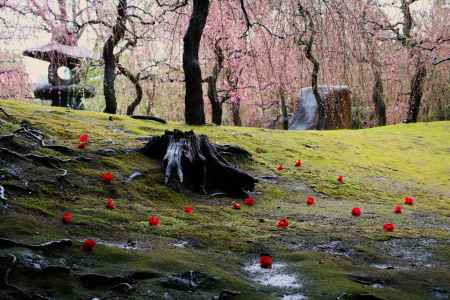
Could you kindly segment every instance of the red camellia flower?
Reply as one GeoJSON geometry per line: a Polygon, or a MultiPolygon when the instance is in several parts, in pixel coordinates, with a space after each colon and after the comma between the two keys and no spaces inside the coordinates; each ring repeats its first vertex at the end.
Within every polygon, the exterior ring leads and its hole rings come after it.
{"type": "Polygon", "coordinates": [[[81,247],[82,250],[85,251],[93,251],[96,246],[96,242],[94,240],[90,239],[86,239],[81,247]]]}
{"type": "Polygon", "coordinates": [[[253,197],[249,195],[244,201],[244,203],[248,206],[253,206],[255,203],[255,201],[253,197]]]}
{"type": "Polygon", "coordinates": [[[83,134],[81,135],[80,135],[79,139],[80,143],[81,143],[85,144],[89,142],[89,136],[87,134],[83,134]]]}
{"type": "Polygon", "coordinates": [[[391,223],[385,223],[383,229],[384,227],[384,231],[387,232],[393,232],[395,228],[395,225],[391,223]]]}
{"type": "Polygon", "coordinates": [[[115,209],[116,207],[116,206],[112,198],[111,197],[107,199],[106,206],[107,209],[115,209]]]}
{"type": "Polygon", "coordinates": [[[282,164],[278,164],[276,169],[278,170],[276,171],[280,171],[280,172],[284,170],[284,166],[282,164]]]}
{"type": "Polygon", "coordinates": [[[154,226],[158,226],[160,225],[160,221],[158,217],[154,215],[153,215],[149,218],[148,222],[149,220],[149,225],[154,226]]]}
{"type": "Polygon", "coordinates": [[[408,196],[404,198],[404,203],[407,205],[413,205],[414,203],[414,199],[415,198],[411,197],[408,196]]]}
{"type": "Polygon", "coordinates": [[[308,206],[311,206],[315,204],[315,200],[314,196],[310,195],[308,196],[307,197],[306,202],[308,206]]]}
{"type": "Polygon", "coordinates": [[[185,207],[184,208],[184,212],[188,214],[192,214],[193,210],[192,206],[187,206],[185,207]]]}
{"type": "Polygon", "coordinates": [[[337,177],[337,181],[342,184],[344,183],[344,176],[340,175],[337,177]]]}
{"type": "Polygon", "coordinates": [[[400,214],[402,213],[402,209],[401,205],[397,204],[394,208],[394,213],[396,214],[400,214]]]}
{"type": "Polygon", "coordinates": [[[279,220],[277,224],[277,227],[281,229],[284,229],[288,227],[289,223],[288,224],[288,220],[287,218],[283,218],[279,220]]]}
{"type": "Polygon", "coordinates": [[[361,214],[361,209],[358,207],[356,207],[352,209],[352,215],[355,217],[359,217],[361,214]]]}
{"type": "Polygon", "coordinates": [[[301,167],[302,163],[301,160],[296,160],[295,163],[295,167],[298,167],[296,168],[301,167]]]}
{"type": "Polygon", "coordinates": [[[72,220],[73,216],[71,212],[64,212],[63,214],[62,221],[64,224],[68,224],[72,223],[72,220]]]}
{"type": "Polygon", "coordinates": [[[101,177],[104,182],[111,183],[113,179],[113,174],[110,172],[106,172],[102,174],[101,177]]]}
{"type": "Polygon", "coordinates": [[[78,149],[85,149],[86,145],[86,143],[81,143],[78,145],[78,149]]]}
{"type": "Polygon", "coordinates": [[[233,205],[233,209],[239,210],[241,207],[240,203],[236,202],[234,202],[233,205]]]}
{"type": "Polygon", "coordinates": [[[271,256],[267,254],[261,254],[260,256],[260,260],[259,260],[261,268],[272,268],[272,256],[271,256]]]}

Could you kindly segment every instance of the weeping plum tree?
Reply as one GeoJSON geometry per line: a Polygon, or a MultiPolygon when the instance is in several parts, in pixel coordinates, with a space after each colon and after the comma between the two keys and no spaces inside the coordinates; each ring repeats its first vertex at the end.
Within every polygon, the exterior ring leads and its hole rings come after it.
{"type": "MultiPolygon", "coordinates": [[[[406,51],[409,62],[413,62],[414,72],[410,82],[410,88],[407,115],[405,121],[406,123],[417,122],[422,100],[425,81],[427,74],[427,62],[428,58],[427,54],[436,50],[440,44],[448,40],[440,36],[433,41],[422,32],[422,35],[417,32],[420,28],[418,28],[419,23],[415,19],[413,13],[412,5],[419,0],[402,0],[392,2],[392,7],[398,9],[402,20],[396,23],[392,23],[386,15],[381,21],[373,19],[369,22],[374,25],[374,30],[389,32],[392,34],[392,39],[398,42],[406,51]],[[398,1],[399,6],[396,5],[398,1]]],[[[384,12],[381,5],[379,4],[379,10],[382,14],[384,12]]]]}

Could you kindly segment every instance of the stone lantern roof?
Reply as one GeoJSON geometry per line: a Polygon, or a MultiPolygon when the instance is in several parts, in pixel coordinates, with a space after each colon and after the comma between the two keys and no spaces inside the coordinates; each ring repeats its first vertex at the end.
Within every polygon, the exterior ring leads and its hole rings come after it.
{"type": "Polygon", "coordinates": [[[42,60],[50,62],[65,62],[70,65],[78,64],[81,60],[92,59],[92,53],[87,49],[80,47],[61,44],[55,41],[53,41],[43,46],[34,48],[27,49],[23,53],[23,55],[42,60]]]}

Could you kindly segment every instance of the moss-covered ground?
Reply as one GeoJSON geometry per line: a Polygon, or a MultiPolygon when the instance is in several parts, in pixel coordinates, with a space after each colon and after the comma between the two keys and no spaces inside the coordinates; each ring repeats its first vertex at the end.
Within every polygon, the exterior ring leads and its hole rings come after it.
{"type": "MultiPolygon", "coordinates": [[[[27,120],[32,127],[40,129],[58,144],[73,148],[79,156],[92,158],[65,164],[68,174],[62,183],[42,180],[32,194],[8,190],[8,182],[0,180],[7,192],[10,208],[0,210],[0,237],[31,243],[67,238],[76,242],[74,247],[58,255],[71,262],[79,272],[93,272],[116,275],[139,270],[155,272],[159,277],[191,270],[201,271],[220,278],[219,284],[210,290],[187,293],[161,287],[158,278],[138,282],[134,290],[126,296],[132,299],[165,298],[209,299],[225,288],[240,291],[236,299],[276,299],[291,294],[306,296],[310,299],[334,299],[343,294],[370,294],[382,299],[430,299],[449,296],[450,285],[450,122],[406,124],[359,130],[313,131],[301,132],[214,126],[190,127],[183,124],[165,124],[91,112],[83,112],[2,100],[0,106],[16,120],[2,123],[0,134],[5,134],[19,127],[20,120],[27,120]],[[242,199],[203,196],[187,192],[177,192],[163,185],[160,163],[128,150],[144,145],[139,137],[157,135],[174,128],[208,135],[214,143],[240,145],[252,154],[253,160],[241,163],[242,168],[261,178],[254,194],[256,206],[233,210],[231,203],[242,199]],[[286,264],[288,273],[293,274],[302,285],[292,290],[257,284],[243,269],[262,252],[271,252],[275,262],[286,264]],[[392,212],[394,206],[406,196],[412,196],[417,200],[413,206],[404,206],[401,216],[392,212]],[[81,240],[92,238],[98,241],[97,249],[91,255],[80,251],[81,240]],[[79,135],[83,133],[89,134],[90,142],[85,150],[77,149],[79,135]],[[61,218],[63,211],[73,211],[73,224],[62,225],[61,218]],[[111,184],[103,183],[99,174],[110,170],[115,175],[111,184]],[[276,227],[277,219],[288,216],[290,226],[283,231],[276,227]],[[160,216],[161,224],[158,228],[150,227],[147,220],[153,214],[160,216]],[[118,207],[114,210],[105,209],[106,197],[113,197],[118,207]],[[383,231],[383,223],[395,223],[397,229],[390,234],[383,231]],[[137,250],[123,249],[120,245],[129,241],[137,242],[137,250]],[[124,180],[136,170],[144,174],[128,183],[124,180]],[[305,204],[306,195],[316,196],[316,204],[310,207],[305,204]],[[352,207],[362,208],[362,217],[351,217],[352,207]],[[97,150],[121,150],[114,155],[100,155],[97,150]],[[193,205],[193,215],[187,215],[182,209],[187,205],[193,205]],[[295,168],[293,162],[302,159],[302,168],[295,168]],[[282,163],[286,169],[278,173],[275,166],[282,163]],[[337,175],[345,176],[345,184],[337,182],[337,175]]],[[[68,282],[50,285],[30,279],[17,278],[26,286],[55,295],[57,299],[83,299],[105,296],[105,289],[88,290],[68,282]]],[[[48,149],[36,148],[33,153],[65,157],[48,149]]],[[[0,255],[13,250],[0,249],[0,255]]],[[[37,170],[32,171],[38,180],[40,175],[37,170]]]]}

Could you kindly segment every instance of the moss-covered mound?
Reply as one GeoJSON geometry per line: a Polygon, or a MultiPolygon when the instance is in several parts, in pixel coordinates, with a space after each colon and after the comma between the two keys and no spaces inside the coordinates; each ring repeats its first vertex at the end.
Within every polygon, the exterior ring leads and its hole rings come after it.
{"type": "Polygon", "coordinates": [[[363,299],[365,293],[377,299],[441,299],[449,294],[450,268],[450,122],[423,123],[382,127],[366,130],[312,131],[304,132],[211,126],[193,127],[173,123],[165,124],[97,113],[75,111],[2,100],[0,105],[11,117],[0,113],[0,136],[15,133],[14,137],[1,139],[0,177],[0,183],[5,189],[9,207],[0,209],[0,273],[9,273],[7,284],[0,282],[0,299],[38,295],[54,299],[85,299],[97,297],[107,299],[212,299],[224,299],[239,291],[233,299],[316,299],[363,299]],[[260,179],[253,196],[257,203],[250,208],[239,199],[203,196],[184,191],[176,192],[164,185],[159,162],[147,158],[132,149],[142,147],[146,137],[174,129],[189,130],[208,135],[215,144],[238,144],[253,155],[252,161],[239,161],[240,166],[260,179]],[[47,143],[54,143],[68,148],[43,147],[34,138],[22,133],[24,127],[43,131],[47,143]],[[261,270],[256,262],[261,252],[271,252],[274,262],[272,270],[261,270]],[[29,246],[60,239],[71,239],[72,245],[55,249],[29,246]],[[403,203],[404,196],[415,197],[414,206],[403,205],[402,214],[393,214],[394,204],[403,203]],[[95,239],[97,246],[93,252],[80,251],[82,240],[95,239]],[[202,272],[207,279],[197,283],[195,272],[183,287],[183,274],[190,271],[202,272]],[[79,134],[87,133],[91,140],[85,149],[78,149],[79,134]],[[73,212],[72,224],[62,224],[61,218],[65,211],[73,212]],[[288,229],[277,229],[277,220],[285,216],[289,221],[288,229]],[[156,214],[160,219],[160,227],[149,226],[148,217],[156,214]],[[99,176],[105,172],[113,172],[112,183],[104,183],[99,176]],[[393,233],[383,232],[383,223],[394,223],[396,227],[393,233]],[[117,207],[111,211],[105,207],[107,197],[112,197],[117,207]],[[351,215],[352,207],[361,207],[362,215],[356,218],[351,215]],[[315,206],[306,206],[307,195],[315,196],[315,206]],[[192,204],[193,214],[186,214],[182,208],[192,204]],[[241,201],[240,211],[232,208],[233,201],[241,201]],[[296,159],[303,160],[300,168],[293,166],[296,159]],[[345,176],[343,185],[335,179],[340,175],[345,176]],[[277,164],[283,164],[284,171],[276,171],[277,164]],[[129,181],[135,171],[143,174],[129,181]]]}

